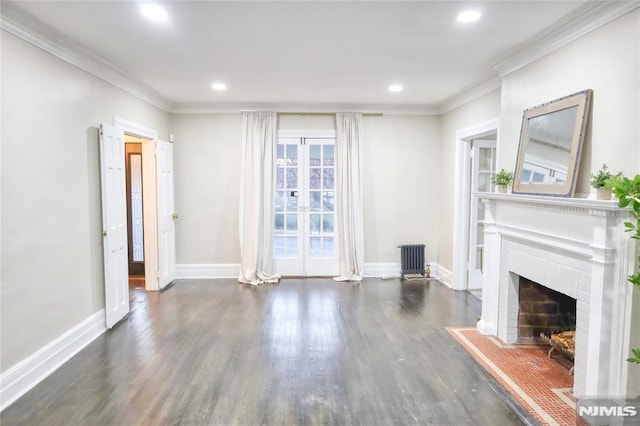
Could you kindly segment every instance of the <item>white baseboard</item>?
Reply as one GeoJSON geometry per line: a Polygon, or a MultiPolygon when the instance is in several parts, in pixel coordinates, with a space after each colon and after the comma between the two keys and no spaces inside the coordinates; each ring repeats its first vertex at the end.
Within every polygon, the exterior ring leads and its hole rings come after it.
{"type": "MultiPolygon", "coordinates": [[[[240,271],[240,264],[177,264],[176,269],[178,279],[237,278],[240,271]]],[[[387,277],[396,275],[400,276],[400,263],[365,263],[364,268],[364,277],[387,277]]],[[[432,276],[437,278],[451,288],[452,279],[452,275],[451,271],[437,264],[430,264],[431,272],[432,276]]]]}
{"type": "Polygon", "coordinates": [[[441,282],[451,288],[453,288],[453,275],[451,271],[444,267],[440,265],[436,264],[431,265],[433,275],[437,277],[441,282]]]}
{"type": "Polygon", "coordinates": [[[364,277],[377,277],[400,276],[400,263],[365,263],[364,268],[364,277]]]}
{"type": "Polygon", "coordinates": [[[3,410],[52,373],[104,332],[106,328],[104,308],[80,323],[30,356],[9,369],[0,375],[0,411],[3,410]]]}
{"type": "Polygon", "coordinates": [[[178,264],[176,267],[177,279],[192,279],[199,278],[197,279],[214,278],[238,278],[240,271],[240,264],[178,264]]]}

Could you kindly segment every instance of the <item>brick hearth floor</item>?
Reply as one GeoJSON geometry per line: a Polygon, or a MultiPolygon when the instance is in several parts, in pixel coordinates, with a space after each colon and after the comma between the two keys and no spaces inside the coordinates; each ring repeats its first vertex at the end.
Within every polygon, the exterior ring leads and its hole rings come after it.
{"type": "Polygon", "coordinates": [[[509,393],[543,425],[576,425],[576,400],[572,395],[573,377],[569,372],[571,363],[555,351],[551,360],[546,356],[550,347],[539,345],[509,345],[502,343],[497,337],[483,336],[474,328],[447,328],[450,334],[495,378],[505,387],[509,393]]]}

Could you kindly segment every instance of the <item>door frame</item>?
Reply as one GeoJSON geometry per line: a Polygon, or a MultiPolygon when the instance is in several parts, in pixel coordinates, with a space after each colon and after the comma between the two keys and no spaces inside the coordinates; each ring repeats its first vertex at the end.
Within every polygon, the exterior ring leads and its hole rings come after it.
{"type": "Polygon", "coordinates": [[[455,166],[454,207],[453,250],[453,271],[452,289],[457,290],[468,290],[469,242],[470,200],[470,182],[471,172],[470,168],[471,154],[471,142],[475,139],[480,139],[496,132],[496,168],[499,169],[500,165],[499,155],[500,151],[500,118],[496,118],[465,128],[456,131],[455,166]]]}
{"type": "MultiPolygon", "coordinates": [[[[337,131],[334,129],[282,129],[278,130],[277,137],[278,142],[281,138],[302,139],[306,138],[313,139],[337,139],[337,131]]],[[[305,266],[302,276],[316,276],[314,275],[308,275],[308,268],[305,266]]],[[[336,252],[337,261],[336,262],[336,267],[339,263],[339,253],[336,252]]],[[[274,264],[277,268],[277,261],[274,256],[274,264]]],[[[299,249],[308,250],[308,247],[304,246],[299,249]]],[[[335,272],[335,274],[331,274],[327,276],[337,275],[337,267],[335,272]]],[[[302,253],[302,256],[306,256],[306,253],[302,253]]]]}
{"type": "Polygon", "coordinates": [[[159,240],[157,234],[157,229],[158,220],[157,213],[155,147],[155,143],[158,138],[158,131],[134,122],[126,120],[120,117],[114,116],[113,121],[114,127],[121,129],[127,134],[144,138],[142,143],[143,195],[143,216],[145,271],[145,291],[160,291],[159,280],[159,240]]]}

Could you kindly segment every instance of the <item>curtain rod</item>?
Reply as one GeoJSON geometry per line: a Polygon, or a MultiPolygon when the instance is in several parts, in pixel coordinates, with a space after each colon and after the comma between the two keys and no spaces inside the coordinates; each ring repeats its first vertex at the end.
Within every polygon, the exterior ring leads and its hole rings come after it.
{"type": "MultiPolygon", "coordinates": [[[[335,112],[283,112],[277,111],[278,114],[285,115],[334,115],[337,113],[335,112]]],[[[383,116],[383,113],[362,113],[363,118],[364,117],[379,117],[383,116]]]]}

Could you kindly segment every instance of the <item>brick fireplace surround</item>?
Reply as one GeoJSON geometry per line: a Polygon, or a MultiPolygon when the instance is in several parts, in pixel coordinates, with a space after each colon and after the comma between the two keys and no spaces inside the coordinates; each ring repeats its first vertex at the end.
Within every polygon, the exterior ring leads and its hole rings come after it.
{"type": "Polygon", "coordinates": [[[477,327],[482,334],[495,335],[508,344],[518,341],[518,322],[519,310],[518,289],[521,276],[546,287],[576,299],[576,334],[574,390],[575,397],[614,397],[627,396],[627,382],[629,378],[629,366],[626,360],[629,349],[631,328],[632,286],[625,281],[633,266],[634,244],[624,232],[624,221],[628,219],[628,213],[618,208],[614,201],[507,194],[478,193],[486,207],[484,269],[482,303],[482,315],[477,327]]]}

